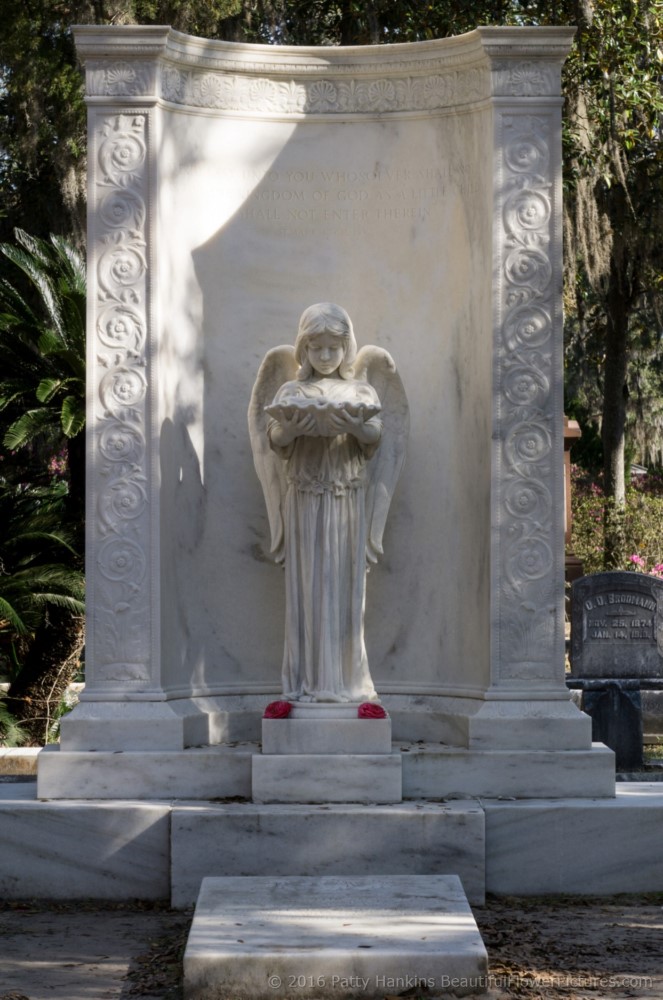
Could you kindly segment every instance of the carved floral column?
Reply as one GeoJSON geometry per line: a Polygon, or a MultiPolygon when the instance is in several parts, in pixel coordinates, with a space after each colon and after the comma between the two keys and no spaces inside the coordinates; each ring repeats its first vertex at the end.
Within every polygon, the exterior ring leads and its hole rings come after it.
{"type": "Polygon", "coordinates": [[[181,712],[175,714],[166,703],[168,695],[162,682],[160,658],[159,488],[158,469],[158,344],[154,288],[156,224],[155,211],[158,61],[169,33],[168,28],[141,29],[139,45],[130,28],[106,48],[95,29],[77,29],[77,48],[85,61],[88,114],[88,302],[87,599],[86,686],[77,709],[62,725],[62,749],[100,749],[181,748],[185,741],[181,712]]]}
{"type": "Polygon", "coordinates": [[[479,33],[490,62],[492,83],[494,174],[493,261],[493,393],[491,643],[491,681],[484,707],[471,722],[469,745],[480,745],[571,749],[589,746],[588,722],[570,702],[564,679],[564,605],[563,381],[561,125],[561,67],[574,35],[571,27],[541,34],[539,29],[478,29],[479,33]]]}

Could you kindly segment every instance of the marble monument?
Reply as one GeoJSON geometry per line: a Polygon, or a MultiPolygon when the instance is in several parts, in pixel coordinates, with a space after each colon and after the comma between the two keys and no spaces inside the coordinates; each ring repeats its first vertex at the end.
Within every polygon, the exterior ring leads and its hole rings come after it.
{"type": "MultiPolygon", "coordinates": [[[[589,792],[591,722],[572,702],[564,681],[560,71],[573,29],[481,28],[464,36],[414,44],[325,49],[240,45],[188,37],[165,27],[90,27],[76,28],[89,112],[89,361],[86,686],[79,705],[62,723],[61,752],[40,763],[40,795],[68,796],[74,772],[87,775],[81,795],[110,794],[119,779],[113,752],[139,755],[125,763],[154,794],[167,794],[172,755],[194,747],[216,747],[261,740],[265,705],[280,696],[321,691],[370,702],[378,690],[396,741],[437,746],[406,769],[432,776],[441,747],[492,755],[479,784],[514,789],[513,759],[528,790],[536,755],[545,752],[548,793],[564,795],[572,770],[574,793],[589,792]],[[286,566],[286,583],[271,554],[280,509],[284,511],[283,551],[292,543],[287,521],[305,517],[274,486],[266,512],[245,415],[260,363],[275,345],[291,342],[305,305],[342,302],[364,344],[378,344],[395,359],[411,405],[406,474],[394,489],[396,464],[376,489],[369,473],[357,529],[367,531],[367,555],[386,550],[366,581],[357,543],[343,572],[351,590],[352,678],[307,678],[293,655],[282,682],[284,620],[290,644],[304,589],[286,566]],[[76,754],[96,753],[94,770],[76,754]]],[[[310,749],[310,720],[302,718],[295,738],[272,726],[271,756],[310,749]]],[[[216,794],[247,780],[245,752],[234,747],[216,794]]],[[[190,797],[204,797],[193,753],[175,764],[190,797]]],[[[353,756],[374,756],[386,739],[353,736],[353,756]]],[[[277,482],[294,464],[282,439],[272,451],[277,482]]],[[[367,474],[377,466],[367,439],[360,445],[367,474]]],[[[474,794],[478,769],[468,765],[467,794],[474,794]]],[[[338,741],[325,737],[326,750],[339,754],[338,741]]],[[[353,380],[335,379],[344,393],[353,380]]]]}
{"type": "Polygon", "coordinates": [[[585,891],[578,865],[602,891],[630,890],[635,859],[654,889],[661,886],[660,792],[615,789],[612,752],[591,747],[591,722],[572,702],[564,680],[564,527],[561,256],[561,66],[571,44],[573,28],[482,28],[460,37],[411,44],[325,49],[240,45],[188,37],[163,26],[84,26],[74,32],[85,71],[89,145],[88,456],[86,685],[81,702],[62,723],[62,743],[39,755],[38,780],[20,801],[9,784],[0,807],[13,847],[0,869],[0,883],[7,898],[25,898],[16,863],[29,847],[45,858],[27,895],[52,895],[55,868],[60,892],[76,862],[70,843],[43,844],[44,822],[92,828],[96,859],[78,871],[75,894],[124,898],[138,875],[140,895],[185,905],[197,897],[201,876],[389,876],[457,873],[466,893],[541,891],[541,875],[554,874],[554,891],[585,891]],[[348,310],[362,344],[378,344],[395,358],[411,404],[407,467],[392,496],[381,558],[367,579],[364,635],[372,682],[389,719],[340,718],[321,729],[320,714],[352,711],[353,703],[295,701],[290,719],[261,719],[267,703],[280,697],[286,599],[283,570],[271,558],[272,530],[255,468],[245,413],[261,361],[275,345],[290,343],[304,306],[332,300],[348,310]],[[565,815],[576,824],[574,867],[560,863],[541,869],[541,828],[554,840],[565,815]],[[278,788],[285,801],[267,803],[279,758],[295,758],[300,784],[278,788]],[[322,772],[332,802],[303,803],[322,772]],[[120,843],[125,871],[108,878],[106,859],[120,843]],[[147,868],[132,840],[154,845],[147,868]],[[533,864],[521,864],[524,844],[533,864]]]}

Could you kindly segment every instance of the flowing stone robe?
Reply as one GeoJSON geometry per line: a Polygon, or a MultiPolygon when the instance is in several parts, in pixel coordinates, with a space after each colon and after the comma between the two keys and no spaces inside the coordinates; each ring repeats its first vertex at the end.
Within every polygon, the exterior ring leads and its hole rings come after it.
{"type": "MultiPolygon", "coordinates": [[[[286,463],[287,489],[284,508],[286,595],[286,621],[283,668],[283,695],[291,700],[341,702],[375,700],[377,695],[370,676],[364,640],[367,529],[365,504],[366,464],[379,445],[363,445],[351,434],[339,434],[332,436],[299,436],[285,448],[271,447],[286,463]]],[[[378,396],[370,384],[351,379],[325,378],[282,385],[273,404],[286,404],[288,400],[326,398],[334,403],[379,406],[378,396]]],[[[382,426],[380,416],[372,416],[368,422],[382,426]]],[[[271,445],[271,430],[276,421],[271,420],[268,427],[271,445]]]]}

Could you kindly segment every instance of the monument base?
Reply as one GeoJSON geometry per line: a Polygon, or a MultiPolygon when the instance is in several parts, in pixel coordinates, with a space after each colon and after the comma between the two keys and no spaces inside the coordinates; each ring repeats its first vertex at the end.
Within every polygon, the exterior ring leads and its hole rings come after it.
{"type": "Polygon", "coordinates": [[[243,875],[277,877],[284,880],[293,876],[370,876],[376,880],[386,875],[417,876],[448,872],[459,876],[470,903],[482,905],[485,894],[485,838],[484,811],[476,801],[467,800],[444,803],[417,802],[380,805],[337,804],[177,803],[171,813],[171,900],[174,908],[195,904],[203,877],[243,875]]]}
{"type": "Polygon", "coordinates": [[[269,1000],[296,995],[306,1000],[350,997],[383,998],[385,994],[420,988],[427,993],[463,995],[487,990],[487,954],[458,876],[431,876],[335,877],[244,877],[204,878],[184,956],[184,989],[187,1000],[269,1000]]]}
{"type": "MultiPolygon", "coordinates": [[[[252,763],[261,756],[259,743],[240,742],[175,751],[155,751],[95,752],[67,751],[51,745],[38,753],[38,798],[58,800],[83,799],[201,800],[239,798],[249,800],[252,796],[252,763]]],[[[402,773],[402,794],[405,799],[438,799],[447,797],[534,798],[614,797],[615,791],[614,753],[600,744],[583,751],[485,751],[432,743],[393,743],[393,751],[400,754],[402,773]]],[[[343,755],[329,755],[331,780],[327,792],[338,786],[337,771],[343,755]]],[[[387,773],[393,766],[390,755],[385,755],[387,773]]]]}
{"type": "Polygon", "coordinates": [[[252,761],[252,799],[256,802],[322,803],[327,802],[395,803],[402,801],[402,758],[400,753],[362,754],[310,754],[256,754],[252,761]]]}
{"type": "Polygon", "coordinates": [[[203,877],[241,874],[286,877],[292,875],[360,876],[458,874],[471,904],[481,904],[485,892],[501,895],[535,895],[553,893],[572,895],[663,891],[663,785],[659,782],[619,783],[615,797],[523,800],[488,798],[438,802],[412,801],[394,805],[259,805],[247,802],[173,801],[174,795],[150,802],[121,799],[105,801],[39,801],[35,781],[0,783],[0,828],[3,832],[3,850],[0,856],[0,892],[5,899],[133,899],[170,901],[177,908],[195,903],[203,877]]]}
{"type": "Polygon", "coordinates": [[[440,737],[445,743],[480,750],[530,750],[563,751],[589,750],[591,746],[591,720],[574,705],[565,688],[552,689],[548,692],[535,692],[530,688],[523,692],[516,690],[495,695],[488,691],[483,699],[443,699],[449,702],[447,709],[439,706],[440,737]]]}
{"type": "Polygon", "coordinates": [[[265,693],[250,695],[210,695],[152,700],[140,697],[120,700],[86,697],[85,690],[78,705],[61,720],[60,746],[67,751],[159,751],[176,750],[238,740],[260,740],[260,720],[266,701],[265,693]]]}
{"type": "Polygon", "coordinates": [[[327,710],[318,715],[313,713],[301,713],[301,709],[295,707],[291,716],[284,719],[262,719],[262,754],[274,755],[307,754],[390,754],[392,745],[392,728],[390,718],[357,718],[357,706],[353,706],[355,711],[336,717],[327,710]]]}

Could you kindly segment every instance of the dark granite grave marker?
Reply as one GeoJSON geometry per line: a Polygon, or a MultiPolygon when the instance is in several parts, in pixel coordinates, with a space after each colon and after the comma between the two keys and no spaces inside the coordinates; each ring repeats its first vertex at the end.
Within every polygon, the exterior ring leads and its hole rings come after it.
{"type": "Polygon", "coordinates": [[[573,677],[592,678],[663,678],[663,581],[645,574],[633,572],[606,572],[583,577],[573,583],[571,602],[571,672],[573,677]]]}
{"type": "Polygon", "coordinates": [[[588,680],[583,683],[582,708],[592,719],[592,741],[603,743],[615,752],[616,771],[627,771],[637,769],[643,765],[643,734],[641,698],[638,680],[588,680]]]}
{"type": "Polygon", "coordinates": [[[592,738],[615,750],[617,770],[628,770],[642,765],[642,720],[640,686],[663,677],[663,581],[645,574],[633,572],[606,572],[580,578],[571,585],[571,673],[574,680],[568,682],[570,686],[583,689],[582,707],[592,718],[592,738]]]}

